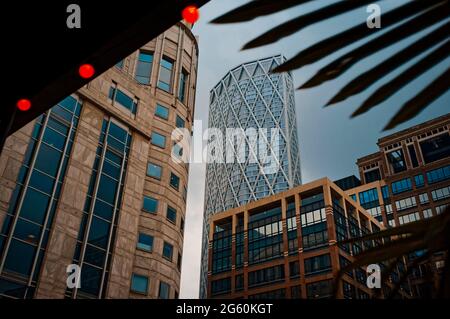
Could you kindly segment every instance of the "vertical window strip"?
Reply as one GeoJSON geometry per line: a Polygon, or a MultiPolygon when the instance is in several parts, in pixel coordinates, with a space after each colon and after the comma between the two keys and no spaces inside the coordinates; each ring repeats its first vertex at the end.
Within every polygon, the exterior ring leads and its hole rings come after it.
{"type": "Polygon", "coordinates": [[[104,285],[109,272],[108,266],[113,244],[113,240],[116,229],[119,210],[124,184],[123,180],[126,172],[129,151],[131,143],[131,135],[124,129],[115,124],[112,120],[104,120],[96,161],[94,165],[93,174],[91,178],[90,193],[87,200],[84,215],[85,222],[81,222],[80,233],[77,250],[74,257],[74,262],[78,261],[82,269],[82,281],[80,290],[76,288],[71,292],[67,292],[74,298],[80,297],[93,298],[99,298],[104,297],[105,292],[104,285]],[[103,183],[108,183],[108,181],[114,181],[116,185],[113,198],[105,199],[103,194],[107,189],[103,183]],[[103,237],[97,238],[93,238],[96,224],[101,225],[107,225],[107,229],[103,237]],[[112,207],[112,212],[110,216],[101,216],[96,211],[97,205],[107,207],[112,207]],[[118,179],[114,179],[109,171],[110,167],[114,166],[113,159],[121,163],[115,163],[119,168],[118,179]],[[87,284],[83,284],[83,279],[97,271],[97,276],[92,278],[87,277],[94,283],[87,284]],[[114,136],[114,134],[119,135],[123,136],[114,136]],[[87,289],[83,290],[85,286],[87,289]]]}
{"type": "Polygon", "coordinates": [[[37,279],[47,245],[47,241],[60,193],[79,118],[81,110],[81,102],[70,96],[63,100],[37,119],[32,135],[17,181],[17,186],[11,199],[6,221],[12,221],[9,228],[3,230],[0,236],[6,239],[5,247],[0,259],[0,278],[6,278],[10,281],[8,274],[14,273],[16,279],[18,274],[21,278],[23,293],[20,297],[25,298],[33,297],[37,279]],[[26,214],[26,209],[36,204],[31,202],[31,194],[47,198],[47,202],[41,207],[43,215],[37,220],[29,220],[35,216],[26,214]],[[29,235],[26,239],[20,238],[20,225],[27,225],[22,227],[34,228],[36,232],[29,235]],[[27,258],[28,265],[22,269],[23,265],[18,265],[19,258],[27,258]],[[32,255],[28,256],[18,249],[34,249],[32,255]],[[46,149],[59,153],[58,158],[50,158],[52,154],[46,151],[46,149]],[[42,183],[42,178],[47,178],[47,183],[42,183]],[[45,172],[43,168],[51,169],[51,172],[45,172]],[[32,178],[37,175],[41,178],[32,178]]]}

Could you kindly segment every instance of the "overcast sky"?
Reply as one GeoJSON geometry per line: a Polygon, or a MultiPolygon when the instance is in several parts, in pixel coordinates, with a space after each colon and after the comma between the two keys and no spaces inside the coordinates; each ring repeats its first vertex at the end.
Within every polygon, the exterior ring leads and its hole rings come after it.
{"type": "MultiPolygon", "coordinates": [[[[353,174],[358,175],[355,163],[357,158],[377,151],[376,142],[378,138],[447,113],[450,109],[450,92],[442,96],[418,116],[393,130],[386,132],[381,132],[392,114],[396,112],[405,101],[447,68],[450,62],[448,58],[399,92],[395,96],[364,115],[350,120],[349,116],[362,101],[366,97],[383,83],[378,82],[368,90],[327,109],[321,107],[350,79],[392,52],[411,43],[412,38],[401,42],[376,54],[374,58],[368,58],[357,64],[337,80],[331,81],[313,89],[296,91],[295,95],[302,170],[302,182],[306,183],[325,176],[336,179],[353,174]]],[[[243,45],[271,27],[324,4],[333,2],[333,0],[317,0],[302,6],[287,10],[276,15],[257,19],[247,23],[227,25],[223,26],[208,24],[212,19],[248,1],[249,0],[213,0],[200,9],[201,19],[192,31],[199,36],[199,66],[195,120],[203,120],[203,129],[207,128],[209,92],[229,70],[242,63],[281,53],[289,59],[299,51],[336,32],[362,22],[367,18],[366,8],[361,8],[350,13],[307,28],[298,33],[269,46],[246,51],[239,51],[243,45]]],[[[188,197],[180,298],[198,298],[200,267],[205,174],[205,166],[201,164],[191,164],[188,197]]],[[[292,72],[296,88],[303,83],[331,59],[327,59],[292,72]]],[[[383,13],[407,0],[385,1],[379,2],[383,13]]],[[[330,57],[335,58],[347,51],[343,50],[330,57]]],[[[403,69],[413,64],[415,60],[411,60],[403,69]]],[[[432,29],[423,31],[427,34],[432,29]]]]}

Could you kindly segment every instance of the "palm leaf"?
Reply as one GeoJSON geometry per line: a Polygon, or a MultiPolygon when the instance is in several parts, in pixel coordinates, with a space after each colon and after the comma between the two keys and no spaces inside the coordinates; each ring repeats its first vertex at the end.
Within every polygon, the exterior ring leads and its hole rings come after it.
{"type": "MultiPolygon", "coordinates": [[[[304,89],[320,85],[325,82],[339,77],[352,66],[377,52],[411,36],[417,36],[427,29],[440,24],[449,18],[449,0],[414,0],[382,14],[382,29],[369,29],[364,22],[316,43],[307,48],[274,69],[273,72],[283,72],[293,70],[321,60],[340,50],[360,42],[366,41],[327,65],[300,87],[304,89]],[[392,28],[369,41],[365,39],[389,27],[392,28]]],[[[421,36],[415,42],[399,52],[395,52],[384,61],[350,81],[328,104],[334,104],[354,95],[362,92],[379,79],[395,71],[409,60],[449,38],[449,22],[429,33],[421,36]]],[[[302,30],[306,27],[318,23],[325,23],[329,19],[343,14],[374,1],[358,0],[346,0],[323,6],[306,14],[302,14],[271,29],[244,45],[243,50],[270,44],[302,30]]],[[[390,97],[398,90],[448,57],[447,47],[440,47],[409,70],[402,76],[386,84],[358,108],[352,116],[360,115],[390,97]]],[[[248,21],[258,17],[272,14],[310,1],[281,0],[277,1],[254,0],[213,20],[214,23],[227,23],[248,21]]],[[[441,76],[423,90],[419,95],[411,97],[384,129],[389,129],[412,118],[450,88],[450,82],[441,76]],[[427,95],[433,98],[427,100],[427,95]]]]}
{"type": "MultiPolygon", "coordinates": [[[[450,23],[448,23],[432,32],[423,38],[415,42],[375,67],[360,75],[350,82],[335,95],[327,104],[328,105],[334,104],[344,100],[351,96],[360,93],[369,87],[381,78],[393,71],[405,63],[406,63],[421,53],[426,51],[446,38],[450,32],[450,23]]],[[[422,60],[427,59],[423,66],[420,66],[421,73],[414,74],[419,75],[444,59],[448,54],[449,50],[447,49],[442,50],[440,46],[439,50],[434,51],[434,55],[431,54],[422,60]]],[[[368,109],[359,109],[352,114],[352,117],[368,111],[368,109]]],[[[388,85],[392,88],[392,92],[395,92],[399,88],[388,85]]],[[[413,68],[417,73],[417,67],[421,64],[417,63],[413,68]]],[[[448,42],[447,40],[445,47],[448,48],[448,42]]]]}
{"type": "MultiPolygon", "coordinates": [[[[389,297],[395,295],[402,284],[410,274],[413,268],[423,262],[428,262],[433,254],[439,252],[446,252],[447,258],[442,278],[442,282],[438,290],[438,296],[443,296],[450,297],[450,270],[447,263],[449,258],[450,238],[450,205],[449,205],[442,214],[431,218],[404,225],[394,228],[381,231],[378,233],[372,234],[340,242],[338,244],[350,243],[372,239],[380,239],[395,236],[391,241],[385,242],[379,246],[368,249],[355,257],[355,261],[339,270],[335,283],[335,289],[337,289],[337,284],[344,274],[352,269],[371,264],[378,264],[385,261],[392,260],[397,260],[401,257],[417,251],[426,251],[423,255],[415,259],[408,264],[406,272],[402,274],[399,281],[394,286],[394,288],[389,297]],[[406,237],[397,237],[402,234],[410,234],[406,237]]],[[[384,283],[391,272],[391,265],[383,274],[382,278],[384,283]]]]}

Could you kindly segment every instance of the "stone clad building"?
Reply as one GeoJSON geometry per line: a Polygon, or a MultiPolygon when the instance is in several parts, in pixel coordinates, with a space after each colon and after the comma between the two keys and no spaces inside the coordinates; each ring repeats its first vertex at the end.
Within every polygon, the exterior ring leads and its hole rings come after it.
{"type": "Polygon", "coordinates": [[[34,121],[8,138],[0,158],[0,296],[10,298],[177,298],[179,293],[188,174],[188,165],[172,161],[172,152],[181,157],[183,149],[172,148],[171,133],[178,126],[192,131],[198,59],[198,44],[188,25],[180,22],[42,115],[34,121]],[[79,288],[67,285],[67,267],[70,263],[81,266],[81,279],[79,288]]]}

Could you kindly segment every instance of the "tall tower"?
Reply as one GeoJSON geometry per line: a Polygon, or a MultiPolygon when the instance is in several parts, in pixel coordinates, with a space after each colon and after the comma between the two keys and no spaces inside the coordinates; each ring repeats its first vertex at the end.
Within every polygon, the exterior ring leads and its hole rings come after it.
{"type": "MultiPolygon", "coordinates": [[[[267,129],[267,137],[258,136],[258,143],[262,143],[268,154],[272,151],[275,156],[276,171],[265,170],[265,156],[252,156],[251,147],[246,147],[244,162],[236,160],[232,163],[212,163],[208,161],[206,173],[205,203],[203,233],[202,258],[200,290],[200,298],[206,297],[207,266],[208,260],[208,221],[210,216],[216,213],[240,206],[249,202],[275,194],[301,184],[300,158],[295,110],[293,80],[290,73],[269,73],[272,69],[284,62],[285,58],[279,55],[243,64],[229,71],[210,92],[209,128],[218,128],[225,137],[227,129],[257,130],[267,129]],[[274,144],[275,137],[270,133],[272,129],[278,129],[279,133],[274,144]]],[[[224,138],[223,149],[223,158],[226,158],[226,152],[236,153],[240,150],[230,146],[230,140],[224,138]]],[[[251,145],[250,138],[245,138],[246,142],[251,145]]]]}
{"type": "Polygon", "coordinates": [[[197,71],[198,44],[188,25],[178,23],[134,53],[8,138],[0,159],[0,296],[15,298],[177,298],[179,293],[188,174],[188,166],[172,160],[171,132],[177,127],[192,129],[197,71]],[[80,287],[68,285],[66,269],[71,264],[81,268],[80,287]]]}

